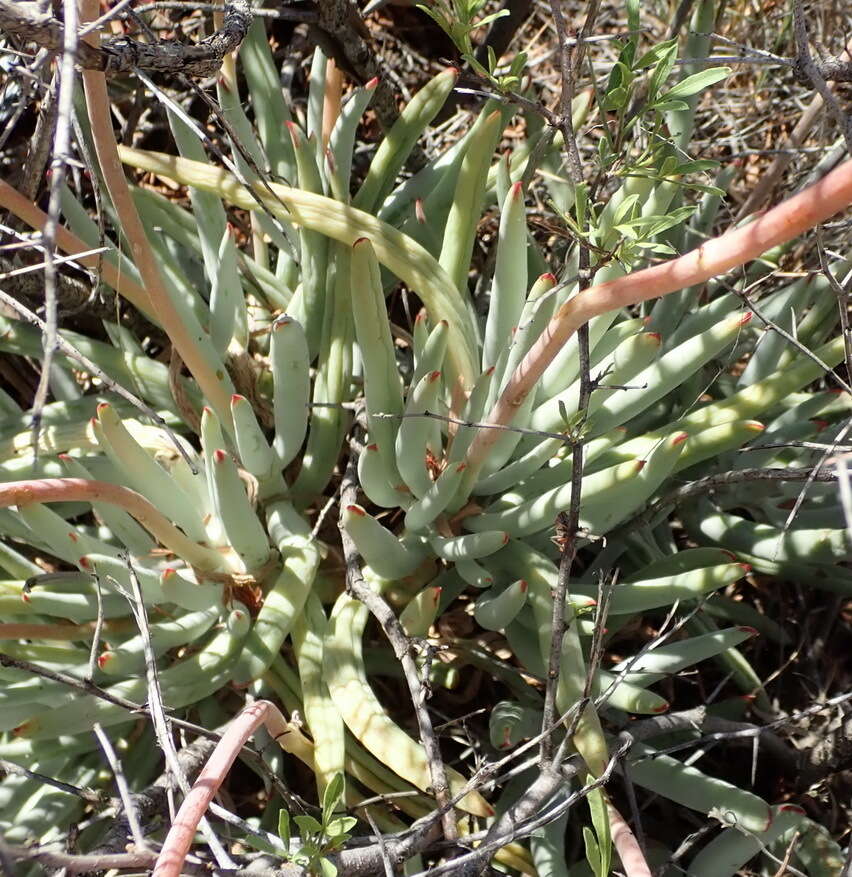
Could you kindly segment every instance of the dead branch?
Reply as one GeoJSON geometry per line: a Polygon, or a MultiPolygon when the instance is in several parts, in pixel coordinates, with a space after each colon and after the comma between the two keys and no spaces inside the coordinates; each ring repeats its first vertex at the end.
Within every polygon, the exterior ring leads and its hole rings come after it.
{"type": "MultiPolygon", "coordinates": [[[[225,6],[225,15],[222,29],[195,45],[163,40],[152,43],[143,43],[123,36],[103,41],[99,48],[80,41],[77,51],[77,64],[84,69],[101,71],[110,75],[130,72],[135,69],[153,73],[180,74],[202,77],[214,75],[218,70],[225,55],[235,50],[245,37],[252,19],[252,14],[248,0],[230,0],[225,6]]],[[[42,11],[40,2],[0,0],[0,28],[23,43],[54,51],[62,50],[64,37],[63,24],[48,11],[42,11]]]]}

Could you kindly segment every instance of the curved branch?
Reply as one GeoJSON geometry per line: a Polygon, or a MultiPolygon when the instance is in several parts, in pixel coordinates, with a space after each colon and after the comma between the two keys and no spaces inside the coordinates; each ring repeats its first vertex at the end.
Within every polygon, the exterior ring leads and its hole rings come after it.
{"type": "MultiPolygon", "coordinates": [[[[783,202],[746,226],[728,231],[680,257],[605,283],[593,286],[570,299],[562,305],[517,368],[486,420],[491,425],[511,424],[517,410],[555,356],[580,326],[597,316],[702,283],[761,256],[765,252],[802,234],[852,204],[852,160],[846,162],[817,183],[783,202]]],[[[499,430],[489,429],[478,432],[468,452],[467,463],[477,473],[500,434],[499,430]]]]}
{"type": "Polygon", "coordinates": [[[165,546],[183,559],[202,570],[211,571],[221,567],[222,558],[215,550],[192,541],[170,522],[144,497],[131,489],[105,482],[80,478],[47,478],[4,483],[0,485],[0,508],[25,505],[31,503],[66,502],[70,501],[105,502],[120,507],[131,515],[165,546]]]}

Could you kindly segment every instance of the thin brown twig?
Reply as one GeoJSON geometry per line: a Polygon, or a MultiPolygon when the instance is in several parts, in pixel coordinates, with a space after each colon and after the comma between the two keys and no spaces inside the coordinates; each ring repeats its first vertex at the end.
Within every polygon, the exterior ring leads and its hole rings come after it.
{"type": "Polygon", "coordinates": [[[852,392],[848,389],[852,381],[852,330],[849,323],[849,305],[852,298],[852,287],[845,289],[841,285],[829,267],[823,241],[822,229],[817,229],[817,245],[822,273],[837,297],[841,332],[844,341],[845,357],[845,366],[847,374],[847,382],[846,387],[848,392],[852,392]]]}
{"type": "MultiPolygon", "coordinates": [[[[796,45],[796,58],[794,70],[801,80],[809,81],[823,100],[830,113],[834,118],[844,137],[848,152],[852,155],[852,115],[846,113],[827,84],[825,75],[812,57],[808,43],[808,32],[803,8],[802,0],[794,0],[794,30],[796,45]]],[[[828,76],[837,81],[841,74],[838,70],[828,76]]]]}
{"type": "MultiPolygon", "coordinates": [[[[761,321],[767,329],[773,331],[783,338],[804,356],[810,359],[822,369],[826,374],[831,376],[846,392],[852,394],[852,386],[837,375],[832,368],[825,363],[812,351],[792,334],[768,317],[755,305],[754,301],[745,290],[734,292],[747,304],[749,308],[761,321]]],[[[830,272],[825,273],[834,280],[830,272]]]]}
{"type": "Polygon", "coordinates": [[[671,491],[653,503],[644,511],[624,523],[620,529],[629,530],[642,525],[651,523],[659,513],[670,506],[675,506],[692,497],[705,495],[714,491],[760,481],[792,482],[805,481],[816,481],[822,483],[831,483],[837,479],[836,473],[829,470],[821,470],[820,466],[795,468],[756,468],[742,469],[709,475],[683,485],[671,491]]]}
{"type": "Polygon", "coordinates": [[[146,842],[121,764],[108,737],[99,723],[95,722],[93,726],[93,730],[100,744],[102,750],[112,771],[132,838],[137,850],[146,850],[146,842]]]}
{"type": "MultiPolygon", "coordinates": [[[[432,723],[425,705],[425,690],[411,652],[411,643],[392,609],[382,597],[367,586],[362,575],[356,546],[342,524],[339,528],[346,567],[346,588],[353,596],[365,605],[381,626],[390,643],[401,666],[410,692],[428,764],[432,786],[438,806],[443,811],[442,822],[445,837],[449,840],[457,840],[458,832],[452,806],[446,770],[432,723]]],[[[354,452],[350,454],[346,471],[340,487],[341,510],[357,502],[357,485],[356,456],[354,452]]]]}
{"type": "Polygon", "coordinates": [[[15,763],[0,758],[0,778],[5,779],[6,774],[26,777],[32,779],[63,792],[78,797],[90,805],[96,805],[103,804],[105,796],[93,789],[79,787],[53,778],[41,773],[29,770],[15,763]]]}
{"type": "MultiPolygon", "coordinates": [[[[627,751],[628,747],[625,743],[612,755],[600,777],[568,795],[556,805],[544,810],[533,810],[533,815],[521,822],[515,822],[500,835],[495,837],[487,843],[483,843],[474,850],[450,862],[417,874],[413,877],[438,877],[445,874],[463,874],[469,863],[481,861],[501,847],[522,837],[527,837],[536,830],[554,821],[560,817],[591,792],[604,786],[609,780],[618,763],[627,751]]],[[[476,836],[471,836],[467,840],[473,840],[476,836]]]]}
{"type": "Polygon", "coordinates": [[[75,65],[78,49],[77,27],[78,13],[76,0],[64,0],[63,7],[65,27],[62,44],[62,57],[58,79],[58,96],[56,104],[56,126],[53,139],[47,220],[43,230],[44,266],[45,326],[42,338],[43,348],[42,368],[31,408],[33,460],[37,461],[39,454],[39,437],[43,409],[47,398],[58,334],[57,305],[57,270],[54,262],[61,205],[61,196],[71,144],[71,120],[75,82],[75,65]]]}
{"type": "MultiPolygon", "coordinates": [[[[29,661],[0,652],[0,667],[14,669],[70,687],[84,694],[96,697],[127,710],[132,714],[150,716],[150,708],[115,694],[86,679],[81,679],[65,672],[52,670],[29,661]]],[[[268,769],[260,756],[244,747],[242,754],[246,761],[278,790],[285,797],[289,791],[283,786],[277,776],[268,769]]],[[[214,742],[220,740],[220,734],[183,719],[170,715],[169,720],[173,726],[214,742]]]]}
{"type": "MultiPolygon", "coordinates": [[[[565,534],[562,542],[557,586],[554,593],[551,621],[551,635],[542,723],[542,728],[551,726],[556,713],[556,693],[560,670],[562,643],[565,630],[565,604],[568,596],[570,576],[577,549],[584,459],[584,443],[581,432],[574,441],[572,450],[571,496],[567,515],[560,515],[559,525],[565,534]]],[[[583,174],[573,125],[571,109],[575,92],[576,60],[581,59],[585,46],[580,38],[573,47],[569,45],[560,0],[551,0],[551,8],[559,44],[561,83],[560,106],[560,125],[566,150],[569,175],[576,187],[583,183],[583,174]],[[572,47],[577,56],[572,59],[572,47]]],[[[580,382],[578,412],[583,418],[588,407],[592,389],[590,370],[590,357],[588,327],[586,323],[578,327],[578,347],[580,382]]],[[[579,242],[579,286],[581,291],[590,285],[590,256],[588,248],[579,242]]],[[[597,11],[597,2],[592,1],[583,28],[582,36],[587,37],[591,31],[597,11]]],[[[553,755],[553,739],[548,736],[542,740],[541,756],[545,764],[553,755]]]]}
{"type": "MultiPolygon", "coordinates": [[[[777,154],[770,167],[762,176],[738,211],[735,221],[740,221],[763,205],[772,193],[782,175],[794,157],[796,151],[803,143],[812,130],[815,123],[824,107],[824,100],[821,94],[816,94],[805,109],[796,125],[780,146],[782,151],[777,154]]],[[[849,60],[850,43],[844,51],[842,58],[849,60]]]]}

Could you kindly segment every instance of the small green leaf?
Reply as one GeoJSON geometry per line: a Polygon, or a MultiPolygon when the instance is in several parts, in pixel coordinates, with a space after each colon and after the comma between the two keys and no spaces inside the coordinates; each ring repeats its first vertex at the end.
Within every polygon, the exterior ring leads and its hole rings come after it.
{"type": "Polygon", "coordinates": [[[289,847],[291,837],[290,824],[290,818],[287,810],[282,808],[279,812],[278,823],[278,834],[285,846],[289,847]]]}
{"type": "Polygon", "coordinates": [[[604,98],[602,104],[603,110],[612,111],[618,110],[626,106],[629,96],[628,90],[622,86],[618,86],[607,93],[604,98]]]}
{"type": "MultiPolygon", "coordinates": [[[[607,813],[606,804],[602,790],[595,789],[586,796],[597,840],[601,877],[606,877],[610,870],[611,854],[611,839],[609,818],[607,813]]],[[[592,782],[594,778],[590,776],[586,778],[587,783],[592,782]]]]}
{"type": "Polygon", "coordinates": [[[634,65],[634,70],[639,70],[653,66],[658,63],[665,53],[676,47],[676,41],[675,39],[663,42],[654,47],[644,54],[640,58],[634,65]]]}
{"type": "Polygon", "coordinates": [[[357,825],[357,819],[349,816],[333,818],[328,824],[326,828],[326,835],[331,839],[337,838],[347,834],[357,825]]]}
{"type": "Polygon", "coordinates": [[[649,101],[655,100],[663,84],[668,77],[674,65],[677,55],[677,47],[675,43],[662,53],[650,78],[648,96],[649,101]]]}
{"type": "Polygon", "coordinates": [[[345,786],[345,781],[342,773],[337,772],[327,786],[323,795],[322,809],[324,818],[330,818],[337,808],[338,803],[343,795],[345,786]]]}
{"type": "Polygon", "coordinates": [[[476,22],[475,27],[480,28],[485,26],[497,19],[505,17],[510,14],[509,10],[505,9],[488,15],[476,22]]]}
{"type": "Polygon", "coordinates": [[[520,76],[521,73],[526,65],[528,56],[526,52],[520,51],[514,58],[510,66],[509,74],[512,76],[520,76]]]}
{"type": "Polygon", "coordinates": [[[615,229],[630,238],[635,239],[641,236],[652,237],[674,226],[678,225],[694,213],[696,207],[691,205],[672,210],[669,214],[640,217],[614,225],[615,229]]]}
{"type": "Polygon", "coordinates": [[[639,242],[634,245],[636,246],[655,253],[666,255],[678,255],[677,251],[669,245],[661,242],[639,242]]]}
{"type": "Polygon", "coordinates": [[[717,169],[720,163],[717,161],[705,159],[686,161],[678,164],[672,173],[674,175],[683,175],[717,169]]]}
{"type": "Polygon", "coordinates": [[[465,53],[462,57],[473,69],[477,73],[484,78],[489,79],[490,75],[489,71],[471,54],[465,53]]]}
{"type": "Polygon", "coordinates": [[[310,836],[320,834],[323,830],[322,824],[313,817],[307,814],[301,814],[293,817],[293,820],[298,827],[303,841],[310,836]]]}
{"type": "Polygon", "coordinates": [[[688,187],[699,192],[723,198],[727,194],[725,190],[715,186],[694,183],[690,183],[688,187]]]}
{"type": "Polygon", "coordinates": [[[256,835],[246,833],[241,839],[241,843],[261,852],[267,853],[279,858],[285,855],[282,849],[268,842],[264,839],[256,835]]]}
{"type": "Polygon", "coordinates": [[[628,216],[639,199],[639,194],[631,194],[624,198],[622,202],[616,209],[613,218],[613,224],[617,225],[623,222],[627,216],[628,216]]]}
{"type": "Polygon", "coordinates": [[[667,177],[672,175],[678,163],[676,157],[672,155],[667,155],[663,161],[659,171],[659,177],[667,177]]]}
{"type": "Polygon", "coordinates": [[[639,8],[640,8],[639,0],[627,0],[626,4],[626,8],[628,24],[628,29],[632,32],[640,30],[639,8]]]}
{"type": "Polygon", "coordinates": [[[326,859],[321,859],[319,862],[319,867],[323,877],[337,877],[338,870],[333,863],[326,859]]]}
{"type": "Polygon", "coordinates": [[[685,102],[681,100],[662,100],[653,104],[651,107],[661,113],[666,112],[684,111],[690,109],[689,105],[685,102]]]}
{"type": "Polygon", "coordinates": [[[585,847],[586,859],[595,877],[602,877],[601,872],[601,868],[600,853],[593,832],[587,826],[583,826],[583,836],[585,847]]]}
{"type": "Polygon", "coordinates": [[[716,67],[704,70],[689,76],[677,84],[670,90],[661,96],[662,100],[687,97],[695,94],[707,87],[726,78],[732,72],[730,67],[716,67]]]}

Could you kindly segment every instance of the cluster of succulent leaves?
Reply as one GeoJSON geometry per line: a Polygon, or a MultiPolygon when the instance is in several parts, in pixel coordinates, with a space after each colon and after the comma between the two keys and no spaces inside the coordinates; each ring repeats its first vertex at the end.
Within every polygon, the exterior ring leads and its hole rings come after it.
{"type": "MultiPolygon", "coordinates": [[[[368,610],[345,592],[334,529],[312,527],[348,454],[355,454],[363,503],[342,509],[341,522],[358,547],[367,582],[394,603],[408,635],[424,637],[447,610],[467,605],[479,629],[499,632],[513,658],[507,663],[473,640],[448,639],[452,664],[434,663],[432,685],[453,686],[471,666],[493,676],[506,694],[494,707],[482,756],[495,759],[538,732],[559,550],[552,540],[554,519],[570,502],[570,433],[587,441],[582,492],[583,562],[571,583],[557,707],[564,714],[584,693],[601,580],[620,570],[608,594],[607,638],[645,618],[659,625],[675,605],[685,621],[676,637],[594,672],[595,716],[578,729],[576,743],[593,775],[606,764],[607,740],[638,715],[657,715],[670,705],[651,686],[711,660],[766,713],[774,707],[740,645],[756,632],[783,647],[790,639],[784,628],[726,592],[750,569],[840,595],[852,594],[852,573],[838,564],[849,548],[833,486],[813,484],[791,527],[785,521],[800,485],[742,483],[682,506],[637,518],[649,503],[686,481],[749,468],[809,465],[805,441],[831,442],[850,406],[845,395],[811,389],[822,367],[781,336],[756,328],[739,295],[775,271],[784,251],[773,252],[738,275],[669,296],[636,313],[610,313],[590,323],[591,368],[599,386],[581,418],[576,339],[555,359],[512,423],[478,467],[465,461],[476,428],[557,307],[578,291],[576,244],[554,254],[565,263],[558,283],[527,225],[522,180],[534,154],[554,210],[591,252],[595,282],[620,277],[652,255],[686,251],[713,228],[730,172],[688,157],[696,97],[722,74],[708,70],[667,89],[677,47],[670,41],[640,55],[636,25],[597,104],[618,123],[600,126],[600,165],[609,183],[595,193],[564,178],[560,137],[537,155],[541,126],[528,117],[529,139],[492,161],[512,106],[489,101],[461,140],[401,182],[405,160],[453,88],[456,71],[439,73],[410,101],[350,196],[354,143],[375,83],[352,91],[322,147],[325,57],[316,52],[306,112],[295,121],[285,105],[263,27],[256,22],[239,54],[246,94],[226,72],[218,87],[222,112],[241,142],[229,170],[213,167],[201,131],[175,106],[168,114],[180,158],[125,148],[125,164],[189,187],[190,208],[148,186],[133,192],[175,306],[232,401],[227,409],[203,397],[196,384],[147,354],[143,338],[105,321],[103,341],[64,331],[68,341],[161,414],[166,426],[151,423],[107,387],[80,388],[73,360],[57,357],[34,463],[28,416],[6,392],[0,393],[0,488],[27,479],[77,479],[131,488],[171,522],[153,533],[103,494],[86,493],[0,509],[0,627],[7,656],[88,679],[94,620],[104,620],[94,681],[116,696],[146,702],[146,645],[136,623],[143,607],[165,705],[213,729],[238,709],[238,691],[274,698],[303,719],[306,738],[291,751],[314,771],[323,816],[293,815],[301,840],[293,861],[322,871],[356,824],[334,812],[377,794],[410,792],[370,811],[382,832],[398,831],[433,808],[425,752],[377,699],[363,645],[368,610]],[[487,301],[480,319],[469,294],[478,220],[495,205],[500,217],[492,277],[478,277],[487,301]],[[400,282],[425,305],[400,345],[393,339],[386,297],[400,282]],[[238,247],[226,221],[231,207],[251,211],[252,255],[238,247]],[[368,436],[350,446],[352,402],[363,402],[368,436]],[[651,70],[644,99],[633,87],[651,70]],[[454,412],[461,424],[424,415],[454,412]]],[[[0,670],[0,756],[80,787],[106,784],[91,723],[109,729],[132,787],[143,787],[155,775],[149,726],[122,707],[13,667],[0,670]]],[[[782,852],[797,831],[796,865],[812,875],[830,874],[841,852],[825,831],[798,811],[770,806],[748,788],[656,750],[700,736],[684,731],[645,739],[630,750],[627,768],[636,787],[729,824],[695,857],[691,873],[729,875],[762,850],[782,852]]],[[[844,356],[828,281],[816,274],[773,287],[760,309],[830,367],[844,356]]],[[[0,827],[7,842],[54,841],[81,815],[81,800],[26,776],[7,776],[0,785],[0,827]]],[[[525,873],[566,874],[564,817],[498,853],[497,862],[525,873]]],[[[608,873],[611,841],[599,798],[591,797],[585,872],[608,873]]],[[[476,791],[459,801],[461,811],[486,822],[530,785],[531,767],[489,803],[476,791]]],[[[22,322],[1,318],[0,349],[10,354],[41,357],[40,333],[22,322]]],[[[94,247],[100,233],[75,193],[63,191],[63,214],[70,230],[94,247]]],[[[686,56],[705,56],[715,5],[699,2],[686,56]]],[[[113,245],[104,256],[106,282],[139,282],[136,265],[113,245]]],[[[292,831],[273,792],[260,827],[292,831]]],[[[106,824],[94,817],[80,835],[80,849],[95,848],[106,824]]],[[[734,696],[707,709],[741,717],[748,702],[734,696]]],[[[451,789],[460,790],[472,766],[463,760],[448,770],[451,789]]],[[[480,2],[453,13],[468,39],[480,2]]],[[[291,756],[267,754],[271,769],[291,776],[291,756]]],[[[660,837],[650,855],[665,860],[673,838],[660,837]]],[[[575,100],[575,128],[587,121],[589,102],[575,100]]],[[[852,266],[839,260],[832,268],[841,282],[852,266]]]]}

